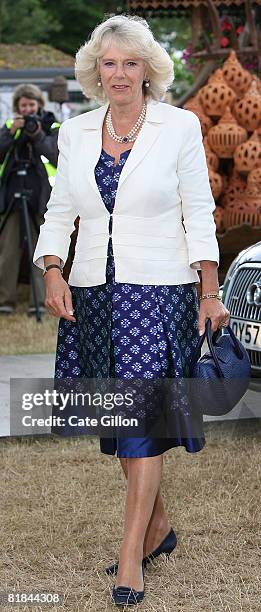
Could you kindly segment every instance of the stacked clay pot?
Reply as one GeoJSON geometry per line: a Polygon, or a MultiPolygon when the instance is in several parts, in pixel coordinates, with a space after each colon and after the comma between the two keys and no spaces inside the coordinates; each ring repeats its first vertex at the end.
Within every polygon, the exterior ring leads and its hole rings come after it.
{"type": "Polygon", "coordinates": [[[243,67],[238,60],[235,51],[231,51],[230,55],[224,63],[222,69],[223,75],[226,81],[233,89],[239,98],[244,95],[247,91],[250,85],[251,81],[251,74],[245,69],[243,67]]]}
{"type": "Polygon", "coordinates": [[[226,107],[233,105],[236,99],[236,94],[233,90],[226,82],[223,73],[221,69],[217,69],[209,79],[207,84],[200,91],[199,98],[204,110],[206,114],[212,117],[222,116],[225,111],[226,107]]]}
{"type": "Polygon", "coordinates": [[[215,171],[219,170],[218,169],[219,164],[219,160],[218,156],[211,148],[208,141],[208,137],[206,135],[203,140],[204,147],[205,151],[208,168],[210,168],[215,171]]]}
{"type": "Polygon", "coordinates": [[[212,168],[209,168],[208,171],[210,184],[213,196],[215,200],[217,200],[222,192],[223,188],[223,184],[222,177],[219,173],[215,172],[212,168]]]}
{"type": "Polygon", "coordinates": [[[243,223],[247,223],[253,227],[261,226],[261,193],[257,183],[248,181],[250,180],[248,178],[246,190],[240,194],[239,193],[238,199],[236,199],[227,206],[224,210],[224,226],[229,227],[239,225],[243,223]]]}
{"type": "Polygon", "coordinates": [[[247,130],[240,126],[232,114],[229,107],[226,107],[225,111],[221,118],[216,125],[209,130],[208,135],[208,142],[213,151],[221,158],[228,158],[232,157],[237,146],[246,141],[248,135],[247,130]]]}
{"type": "Polygon", "coordinates": [[[250,171],[250,172],[248,175],[248,185],[253,186],[251,185],[256,185],[260,191],[261,193],[261,166],[250,171]]]}
{"type": "Polygon", "coordinates": [[[246,180],[242,178],[239,172],[234,168],[232,174],[229,179],[227,185],[225,189],[222,197],[219,202],[219,205],[225,208],[232,202],[238,199],[239,196],[245,191],[246,187],[246,180]]]}
{"type": "Polygon", "coordinates": [[[256,168],[259,168],[261,165],[261,141],[258,132],[254,131],[250,138],[245,142],[236,147],[234,154],[234,158],[235,166],[238,171],[243,173],[247,173],[256,168]]]}
{"type": "Polygon", "coordinates": [[[196,114],[200,120],[202,132],[203,136],[205,136],[210,128],[214,125],[213,122],[209,116],[205,113],[199,98],[199,94],[195,95],[197,96],[194,96],[188,100],[184,106],[185,109],[190,110],[196,114]]]}
{"type": "Polygon", "coordinates": [[[216,204],[214,215],[218,233],[222,233],[231,227],[246,223],[256,227],[261,225],[261,87],[261,81],[257,76],[250,73],[240,64],[235,51],[232,51],[222,66],[213,73],[204,87],[200,88],[196,95],[186,102],[185,107],[195,113],[200,120],[211,188],[216,204]]]}
{"type": "Polygon", "coordinates": [[[261,123],[261,95],[258,90],[257,82],[253,79],[249,88],[242,98],[237,101],[234,106],[234,112],[237,119],[243,127],[247,130],[251,132],[260,127],[261,123]]]}
{"type": "Polygon", "coordinates": [[[214,216],[216,227],[217,234],[218,233],[223,233],[225,230],[225,211],[221,206],[217,206],[214,212],[214,216]]]}

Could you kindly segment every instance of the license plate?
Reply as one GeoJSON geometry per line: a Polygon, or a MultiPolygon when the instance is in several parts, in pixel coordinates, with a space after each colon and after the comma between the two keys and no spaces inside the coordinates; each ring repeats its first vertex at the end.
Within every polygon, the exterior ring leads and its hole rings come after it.
{"type": "Polygon", "coordinates": [[[252,323],[243,320],[230,318],[229,324],[237,338],[241,341],[245,348],[261,351],[261,323],[256,322],[252,323]]]}

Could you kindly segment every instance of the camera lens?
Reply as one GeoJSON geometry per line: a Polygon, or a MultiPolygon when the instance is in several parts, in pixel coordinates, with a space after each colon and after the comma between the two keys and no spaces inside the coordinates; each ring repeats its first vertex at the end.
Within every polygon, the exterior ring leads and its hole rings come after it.
{"type": "Polygon", "coordinates": [[[38,123],[39,119],[37,116],[38,115],[28,115],[24,117],[24,126],[25,130],[29,133],[33,133],[37,131],[38,127],[38,123]]]}

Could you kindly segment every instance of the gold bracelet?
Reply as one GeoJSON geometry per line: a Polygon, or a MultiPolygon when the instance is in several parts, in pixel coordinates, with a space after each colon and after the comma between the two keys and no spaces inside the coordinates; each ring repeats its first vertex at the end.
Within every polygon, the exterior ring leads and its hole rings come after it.
{"type": "Polygon", "coordinates": [[[206,293],[208,294],[203,294],[200,298],[199,297],[200,301],[205,299],[214,298],[219,299],[217,300],[222,300],[221,295],[220,297],[219,293],[206,293]]]}

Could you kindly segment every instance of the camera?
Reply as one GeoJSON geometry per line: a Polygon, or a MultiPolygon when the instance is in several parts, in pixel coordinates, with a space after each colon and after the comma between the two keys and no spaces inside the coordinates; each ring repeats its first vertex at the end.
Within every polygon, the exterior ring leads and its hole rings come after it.
{"type": "Polygon", "coordinates": [[[41,118],[39,115],[35,114],[30,114],[25,116],[24,117],[24,129],[30,134],[34,134],[38,129],[38,122],[41,122],[41,118]]]}
{"type": "Polygon", "coordinates": [[[52,126],[55,120],[54,114],[50,111],[45,111],[38,114],[30,114],[24,116],[24,128],[28,134],[33,134],[37,131],[38,127],[38,123],[40,123],[43,130],[47,133],[49,133],[52,126]]]}

